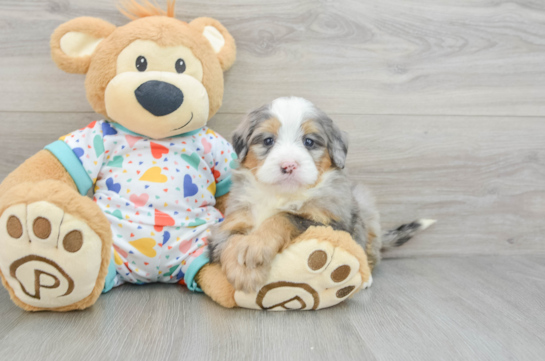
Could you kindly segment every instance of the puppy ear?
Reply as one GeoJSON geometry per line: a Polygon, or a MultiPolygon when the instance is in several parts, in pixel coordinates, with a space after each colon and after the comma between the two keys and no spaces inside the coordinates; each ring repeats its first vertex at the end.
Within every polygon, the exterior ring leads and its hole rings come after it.
{"type": "Polygon", "coordinates": [[[243,162],[248,152],[248,142],[246,138],[242,132],[237,128],[234,133],[233,132],[232,139],[233,147],[237,155],[240,162],[243,162]]]}
{"type": "Polygon", "coordinates": [[[232,135],[232,144],[240,162],[244,161],[249,149],[249,140],[251,136],[250,129],[250,123],[249,114],[238,126],[235,130],[232,135]]]}
{"type": "Polygon", "coordinates": [[[270,118],[270,104],[266,104],[250,112],[234,131],[232,135],[232,143],[240,162],[243,162],[248,153],[250,140],[256,127],[262,122],[270,118]]]}
{"type": "Polygon", "coordinates": [[[336,124],[334,124],[332,120],[324,114],[321,116],[327,118],[325,120],[322,118],[322,122],[325,126],[326,133],[328,138],[328,151],[332,161],[333,165],[341,169],[345,167],[346,160],[349,140],[348,133],[340,130],[336,124]]]}
{"type": "Polygon", "coordinates": [[[349,140],[348,133],[340,130],[336,125],[333,125],[337,132],[334,132],[332,142],[329,147],[329,151],[334,164],[342,170],[345,166],[346,159],[347,155],[348,147],[349,140]]]}
{"type": "Polygon", "coordinates": [[[99,43],[113,32],[117,27],[103,20],[90,17],[79,17],[71,20],[59,26],[54,32],[51,37],[50,45],[52,58],[60,69],[70,73],[86,74],[91,61],[91,57],[99,43]]]}
{"type": "Polygon", "coordinates": [[[214,19],[205,17],[203,17],[192,20],[189,25],[199,32],[205,37],[212,47],[217,56],[223,71],[229,70],[236,58],[236,47],[234,39],[223,25],[218,21],[214,19]]]}

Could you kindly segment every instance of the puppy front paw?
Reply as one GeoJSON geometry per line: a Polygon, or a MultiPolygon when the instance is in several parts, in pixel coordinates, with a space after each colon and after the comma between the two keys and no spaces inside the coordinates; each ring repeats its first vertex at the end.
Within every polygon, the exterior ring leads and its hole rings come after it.
{"type": "Polygon", "coordinates": [[[223,263],[223,269],[229,281],[234,287],[236,290],[240,290],[247,292],[257,291],[260,287],[264,285],[268,277],[269,269],[265,267],[261,267],[250,269],[244,266],[240,266],[237,261],[235,264],[227,265],[223,263]]]}
{"type": "Polygon", "coordinates": [[[221,258],[222,267],[228,279],[237,290],[242,290],[248,292],[257,290],[264,285],[268,277],[272,260],[277,253],[275,249],[269,245],[265,244],[260,240],[251,235],[249,236],[241,236],[231,242],[231,243],[224,251],[221,258]]]}
{"type": "Polygon", "coordinates": [[[240,238],[236,245],[237,260],[240,265],[248,268],[249,269],[259,268],[264,266],[268,268],[277,252],[275,248],[269,243],[265,242],[260,238],[253,235],[248,235],[240,238]]]}

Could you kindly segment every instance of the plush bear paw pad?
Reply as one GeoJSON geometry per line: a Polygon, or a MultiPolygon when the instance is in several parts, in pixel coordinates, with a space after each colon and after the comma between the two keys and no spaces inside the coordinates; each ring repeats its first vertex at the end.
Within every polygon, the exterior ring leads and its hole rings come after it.
{"type": "Polygon", "coordinates": [[[6,282],[20,301],[31,306],[48,309],[71,305],[90,295],[96,284],[102,260],[102,242],[99,236],[84,222],[65,212],[58,207],[48,202],[37,202],[29,204],[19,204],[6,209],[0,217],[0,269],[6,282]]]}
{"type": "Polygon", "coordinates": [[[290,310],[315,310],[333,306],[345,300],[359,289],[363,287],[369,287],[372,280],[369,272],[361,272],[360,263],[356,257],[345,250],[334,246],[328,242],[320,242],[316,240],[306,240],[292,245],[276,256],[272,263],[271,272],[266,284],[257,292],[248,293],[241,291],[235,292],[235,301],[239,307],[277,311],[290,310]]]}

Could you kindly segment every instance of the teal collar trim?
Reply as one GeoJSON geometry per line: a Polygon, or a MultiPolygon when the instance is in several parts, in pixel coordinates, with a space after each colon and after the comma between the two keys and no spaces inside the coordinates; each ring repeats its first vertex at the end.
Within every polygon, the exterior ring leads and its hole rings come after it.
{"type": "MultiPolygon", "coordinates": [[[[123,131],[131,135],[145,138],[149,138],[149,137],[134,132],[130,130],[118,123],[115,123],[111,122],[110,124],[114,127],[123,131]]],[[[202,128],[198,128],[198,129],[188,132],[173,136],[167,138],[174,138],[194,135],[198,133],[202,130],[202,128]]]]}

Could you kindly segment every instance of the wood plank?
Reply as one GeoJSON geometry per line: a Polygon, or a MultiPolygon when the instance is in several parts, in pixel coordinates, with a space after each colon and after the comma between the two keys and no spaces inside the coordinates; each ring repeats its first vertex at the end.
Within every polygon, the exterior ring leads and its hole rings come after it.
{"type": "Polygon", "coordinates": [[[204,295],[193,294],[178,285],[124,286],[100,297],[95,306],[86,311],[65,313],[26,313],[9,302],[6,291],[0,288],[0,315],[9,317],[9,322],[0,323],[0,359],[7,360],[136,360],[165,361],[189,358],[197,360],[401,360],[539,360],[545,353],[545,316],[544,312],[545,284],[541,276],[545,270],[545,258],[536,256],[484,257],[385,260],[375,271],[375,283],[370,290],[361,292],[347,302],[336,307],[315,312],[270,313],[240,309],[230,310],[221,308],[204,295]]]}
{"type": "MultiPolygon", "coordinates": [[[[351,143],[347,165],[351,177],[368,185],[376,195],[384,227],[391,228],[418,218],[435,218],[438,223],[403,247],[388,252],[385,257],[409,257],[426,255],[497,254],[545,254],[545,170],[545,147],[543,141],[545,122],[539,118],[428,116],[356,116],[344,115],[334,117],[341,128],[350,132],[351,143]]],[[[82,127],[99,117],[92,113],[0,113],[0,180],[29,157],[60,136],[82,127]]],[[[244,114],[221,114],[213,118],[208,125],[228,138],[244,114]]]]}
{"type": "Polygon", "coordinates": [[[545,150],[544,141],[545,122],[538,118],[461,117],[371,116],[344,116],[335,118],[341,127],[350,131],[352,141],[347,165],[353,178],[369,185],[376,195],[384,228],[391,228],[416,218],[436,218],[439,222],[406,245],[388,253],[389,257],[423,255],[545,253],[545,150]]]}
{"type": "MultiPolygon", "coordinates": [[[[230,29],[238,43],[238,61],[227,74],[223,113],[240,113],[279,96],[296,95],[307,97],[331,114],[432,114],[544,116],[545,110],[545,2],[530,0],[497,1],[481,0],[377,0],[301,1],[231,0],[214,3],[193,0],[180,2],[177,12],[180,19],[189,20],[199,16],[210,16],[219,19],[230,29]]],[[[0,8],[0,111],[28,111],[71,112],[90,111],[83,88],[83,76],[65,74],[56,68],[49,56],[49,36],[59,24],[77,16],[97,16],[119,25],[127,23],[110,0],[31,1],[3,0],[0,8]]]]}

